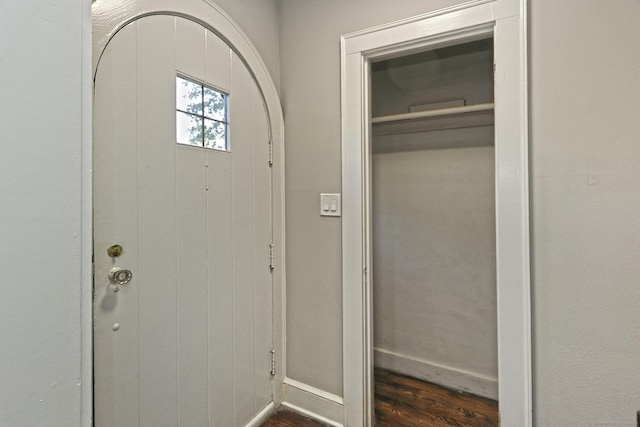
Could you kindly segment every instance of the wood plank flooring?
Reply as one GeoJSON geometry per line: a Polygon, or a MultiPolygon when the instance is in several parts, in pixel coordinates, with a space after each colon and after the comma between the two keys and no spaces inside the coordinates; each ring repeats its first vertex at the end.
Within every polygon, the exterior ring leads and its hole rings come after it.
{"type": "Polygon", "coordinates": [[[288,410],[280,410],[270,417],[261,427],[325,427],[325,425],[302,415],[288,410]]]}
{"type": "Polygon", "coordinates": [[[375,369],[375,396],[376,427],[444,427],[448,426],[469,427],[491,427],[498,426],[498,402],[452,390],[436,385],[380,369],[375,369]]]}
{"type": "MultiPolygon", "coordinates": [[[[376,400],[375,404],[376,422],[376,427],[447,427],[451,426],[464,427],[491,427],[498,426],[498,403],[491,400],[447,389],[443,387],[380,369],[375,369],[375,388],[376,400]]],[[[276,412],[262,427],[327,427],[323,424],[287,410],[276,412]]]]}

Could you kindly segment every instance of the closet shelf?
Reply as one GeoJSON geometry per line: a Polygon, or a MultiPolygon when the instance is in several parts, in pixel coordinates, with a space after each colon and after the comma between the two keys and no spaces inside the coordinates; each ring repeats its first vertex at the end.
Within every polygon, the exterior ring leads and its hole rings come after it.
{"type": "Polygon", "coordinates": [[[473,105],[454,107],[373,117],[371,121],[374,136],[424,132],[484,126],[492,126],[494,123],[494,103],[485,103],[473,105]]]}
{"type": "Polygon", "coordinates": [[[467,106],[455,107],[415,112],[397,114],[374,117],[372,119],[372,124],[395,122],[408,120],[447,116],[487,111],[492,111],[494,108],[494,103],[485,103],[483,104],[479,104],[467,106]]]}

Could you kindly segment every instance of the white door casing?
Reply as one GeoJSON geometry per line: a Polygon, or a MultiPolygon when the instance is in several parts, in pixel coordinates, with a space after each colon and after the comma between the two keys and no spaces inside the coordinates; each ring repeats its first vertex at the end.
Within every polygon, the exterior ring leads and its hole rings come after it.
{"type": "Polygon", "coordinates": [[[342,37],[342,179],[343,214],[343,304],[344,426],[373,426],[373,396],[372,371],[373,367],[371,266],[371,176],[370,62],[493,36],[495,63],[496,235],[498,319],[499,397],[501,426],[532,426],[531,370],[530,282],[529,265],[527,82],[526,21],[526,0],[476,0],[461,5],[351,34],[342,37]]]}
{"type": "MultiPolygon", "coordinates": [[[[283,275],[281,269],[281,194],[281,115],[272,85],[265,84],[264,64],[257,73],[247,69],[248,61],[226,45],[239,31],[223,39],[184,17],[185,13],[155,13],[105,21],[105,11],[94,7],[94,24],[101,16],[103,24],[94,26],[95,102],[94,178],[95,288],[95,374],[96,422],[109,425],[151,425],[205,425],[245,425],[255,414],[254,423],[273,409],[270,350],[282,346],[282,335],[272,330],[281,318],[278,311],[283,275]],[[175,81],[176,71],[230,92],[231,153],[175,145],[175,81]],[[113,265],[133,270],[134,279],[116,294],[104,279],[113,265]],[[121,257],[105,262],[107,245],[120,242],[125,248],[121,257]],[[269,242],[276,243],[273,293],[271,286],[269,242]],[[269,168],[269,140],[273,142],[275,168],[269,168]],[[129,379],[140,378],[140,387],[129,379]],[[272,182],[276,189],[271,200],[272,182]]],[[[211,13],[211,5],[197,3],[213,15],[228,23],[228,17],[211,13]]]]}

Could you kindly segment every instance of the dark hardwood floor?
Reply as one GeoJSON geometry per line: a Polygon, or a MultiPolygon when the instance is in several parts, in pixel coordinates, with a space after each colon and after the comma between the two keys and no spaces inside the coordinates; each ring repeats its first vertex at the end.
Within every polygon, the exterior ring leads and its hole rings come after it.
{"type": "Polygon", "coordinates": [[[325,427],[325,424],[320,423],[304,416],[288,410],[280,410],[270,417],[261,427],[325,427]]]}
{"type": "Polygon", "coordinates": [[[489,427],[498,426],[498,402],[452,390],[436,385],[376,368],[375,375],[375,400],[376,427],[420,427],[424,426],[435,427],[455,426],[462,427],[489,427]]]}
{"type": "MultiPolygon", "coordinates": [[[[375,369],[375,399],[376,427],[489,427],[498,426],[498,402],[459,392],[380,369],[375,369]]],[[[262,427],[326,427],[323,424],[287,410],[276,412],[262,427]]]]}

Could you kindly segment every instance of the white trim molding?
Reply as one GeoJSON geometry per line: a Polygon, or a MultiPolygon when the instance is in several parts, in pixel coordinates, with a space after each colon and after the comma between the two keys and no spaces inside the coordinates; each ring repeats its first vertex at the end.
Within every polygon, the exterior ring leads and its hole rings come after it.
{"type": "Polygon", "coordinates": [[[93,101],[92,97],[93,89],[91,66],[92,49],[91,7],[88,2],[81,2],[82,12],[82,111],[81,174],[81,267],[82,271],[81,284],[81,365],[81,425],[85,427],[93,426],[93,260],[93,202],[92,159],[93,155],[92,136],[93,101]]]}
{"type": "Polygon", "coordinates": [[[275,411],[275,406],[273,402],[271,402],[266,406],[250,421],[246,425],[246,427],[258,427],[262,425],[275,411]]]}
{"type": "Polygon", "coordinates": [[[369,83],[371,62],[473,40],[493,37],[495,62],[496,232],[498,323],[498,380],[501,426],[531,427],[532,421],[529,227],[527,56],[526,0],[477,0],[446,9],[343,36],[341,41],[342,171],[343,225],[342,249],[343,271],[343,314],[344,426],[373,426],[373,395],[372,378],[373,362],[371,280],[371,155],[370,134],[371,124],[369,83]]]}
{"type": "MultiPolygon", "coordinates": [[[[273,383],[275,408],[282,402],[285,368],[285,293],[285,188],[284,119],[277,90],[265,64],[255,47],[248,37],[228,14],[211,0],[95,0],[91,7],[93,36],[92,75],[95,78],[101,56],[114,35],[129,23],[148,15],[168,15],[177,16],[196,22],[223,39],[244,63],[256,82],[265,104],[269,127],[269,134],[273,148],[272,185],[273,191],[272,205],[274,257],[273,285],[274,317],[274,347],[277,356],[275,369],[276,373],[273,383]]],[[[83,195],[83,206],[92,206],[90,176],[82,179],[87,188],[83,195]]],[[[83,228],[83,241],[92,242],[91,211],[84,216],[89,220],[83,228]]],[[[89,155],[83,155],[83,170],[90,171],[92,166],[91,144],[90,140],[86,147],[89,155]]],[[[91,260],[92,244],[84,248],[85,258],[91,260]]],[[[88,321],[84,335],[91,336],[93,324],[88,321]]],[[[87,295],[92,295],[92,282],[86,285],[87,295]]],[[[90,352],[87,360],[92,361],[90,352]]],[[[92,399],[85,400],[92,403],[92,399]]]]}
{"type": "Polygon", "coordinates": [[[292,411],[303,415],[315,420],[332,427],[343,427],[343,424],[342,424],[330,419],[303,408],[286,401],[282,402],[282,407],[288,408],[292,411]]]}
{"type": "Polygon", "coordinates": [[[309,385],[289,378],[284,378],[284,399],[282,406],[331,426],[342,427],[343,409],[343,399],[339,396],[332,394],[309,385]]]}

